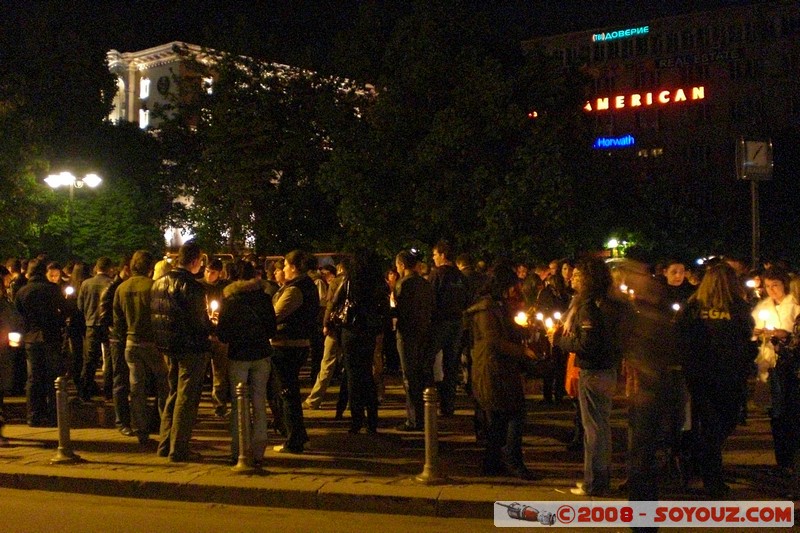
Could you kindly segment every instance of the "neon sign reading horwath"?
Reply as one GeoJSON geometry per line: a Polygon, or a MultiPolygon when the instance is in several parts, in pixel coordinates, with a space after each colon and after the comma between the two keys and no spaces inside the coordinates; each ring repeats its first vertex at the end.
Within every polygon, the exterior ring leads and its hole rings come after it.
{"type": "Polygon", "coordinates": [[[597,33],[592,35],[592,41],[594,42],[611,40],[630,37],[638,35],[649,34],[649,26],[643,26],[641,27],[629,28],[627,29],[608,32],[597,33]]]}
{"type": "Polygon", "coordinates": [[[593,148],[597,149],[616,148],[620,148],[633,146],[636,144],[634,136],[629,134],[621,137],[598,137],[593,144],[593,148]]]}
{"type": "Polygon", "coordinates": [[[612,109],[639,108],[643,107],[660,106],[676,103],[701,100],[705,99],[704,86],[699,86],[686,89],[665,90],[597,98],[591,101],[587,101],[583,109],[588,112],[598,112],[612,109]]]}

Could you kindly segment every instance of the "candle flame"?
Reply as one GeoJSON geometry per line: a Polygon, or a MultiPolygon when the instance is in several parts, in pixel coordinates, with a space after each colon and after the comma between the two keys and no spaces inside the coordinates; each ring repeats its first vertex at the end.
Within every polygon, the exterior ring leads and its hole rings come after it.
{"type": "Polygon", "coordinates": [[[12,347],[19,347],[21,343],[21,334],[18,332],[9,332],[8,335],[9,346],[12,347]]]}
{"type": "Polygon", "coordinates": [[[528,325],[528,323],[529,317],[527,313],[523,311],[520,311],[514,318],[514,322],[518,325],[524,327],[528,325]]]}

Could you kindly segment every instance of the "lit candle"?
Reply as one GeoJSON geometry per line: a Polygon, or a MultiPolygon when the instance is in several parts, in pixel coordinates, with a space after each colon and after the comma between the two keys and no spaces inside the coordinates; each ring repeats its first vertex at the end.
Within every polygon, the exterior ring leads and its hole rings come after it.
{"type": "Polygon", "coordinates": [[[628,292],[628,288],[626,284],[622,284],[619,286],[620,290],[624,293],[626,293],[628,292]]]}
{"type": "Polygon", "coordinates": [[[562,315],[560,312],[556,311],[555,313],[554,311],[553,317],[555,320],[560,321],[562,317],[562,315]]]}
{"type": "Polygon", "coordinates": [[[514,318],[514,322],[518,325],[524,327],[526,327],[528,324],[529,317],[527,313],[523,311],[520,311],[514,318]]]}
{"type": "Polygon", "coordinates": [[[679,303],[673,303],[671,307],[676,312],[680,311],[681,307],[679,303]]]}
{"type": "Polygon", "coordinates": [[[212,313],[216,313],[219,308],[219,302],[215,300],[212,300],[210,303],[210,308],[212,313]]]}
{"type": "Polygon", "coordinates": [[[18,332],[9,332],[8,334],[8,338],[9,346],[12,347],[19,347],[21,343],[21,334],[18,332]]]}
{"type": "Polygon", "coordinates": [[[554,322],[552,318],[548,317],[545,321],[545,325],[548,330],[549,330],[553,329],[554,325],[554,322]]]}
{"type": "Polygon", "coordinates": [[[66,296],[70,296],[74,294],[75,290],[74,287],[70,286],[66,286],[64,290],[66,296]]]}
{"type": "Polygon", "coordinates": [[[770,318],[770,313],[767,309],[762,309],[758,314],[758,319],[766,325],[767,320],[770,318]]]}
{"type": "Polygon", "coordinates": [[[752,289],[756,287],[756,281],[752,279],[750,279],[745,282],[746,287],[747,287],[752,289]]]}
{"type": "Polygon", "coordinates": [[[544,317],[543,313],[537,313],[536,315],[536,319],[540,321],[544,321],[544,317]]]}

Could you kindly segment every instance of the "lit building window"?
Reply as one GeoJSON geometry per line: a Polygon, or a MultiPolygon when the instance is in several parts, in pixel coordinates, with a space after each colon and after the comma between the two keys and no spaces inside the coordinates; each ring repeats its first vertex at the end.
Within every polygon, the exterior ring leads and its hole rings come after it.
{"type": "Polygon", "coordinates": [[[149,97],[150,91],[150,82],[149,78],[142,78],[140,81],[140,98],[145,99],[149,97]]]}
{"type": "Polygon", "coordinates": [[[146,129],[149,124],[149,110],[143,109],[139,109],[139,127],[142,129],[146,129]]]}
{"type": "Polygon", "coordinates": [[[207,94],[213,94],[213,78],[207,77],[202,79],[202,84],[203,82],[203,87],[207,94]]]}

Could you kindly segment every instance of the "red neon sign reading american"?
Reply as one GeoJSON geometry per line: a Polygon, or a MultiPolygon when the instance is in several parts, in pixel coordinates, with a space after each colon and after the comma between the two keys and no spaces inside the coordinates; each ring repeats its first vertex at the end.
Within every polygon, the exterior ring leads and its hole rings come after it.
{"type": "Polygon", "coordinates": [[[687,89],[666,90],[638,93],[634,93],[626,95],[618,95],[611,97],[598,98],[585,104],[584,110],[588,112],[598,112],[612,109],[619,110],[617,109],[648,107],[656,105],[664,105],[689,101],[701,100],[705,98],[704,87],[700,86],[687,89]]]}

